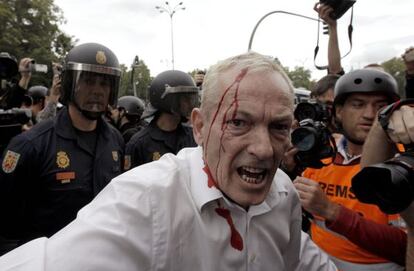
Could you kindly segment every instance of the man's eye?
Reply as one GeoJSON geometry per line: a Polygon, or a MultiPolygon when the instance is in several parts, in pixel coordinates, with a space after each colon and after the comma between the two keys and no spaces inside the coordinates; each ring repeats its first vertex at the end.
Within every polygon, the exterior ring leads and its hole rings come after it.
{"type": "Polygon", "coordinates": [[[239,127],[237,128],[244,127],[246,124],[246,122],[242,120],[236,119],[231,119],[233,120],[229,120],[227,123],[227,124],[232,126],[235,127],[239,127]]]}
{"type": "Polygon", "coordinates": [[[273,124],[272,126],[271,124],[271,129],[281,131],[285,131],[289,130],[291,126],[286,124],[273,124]]]}

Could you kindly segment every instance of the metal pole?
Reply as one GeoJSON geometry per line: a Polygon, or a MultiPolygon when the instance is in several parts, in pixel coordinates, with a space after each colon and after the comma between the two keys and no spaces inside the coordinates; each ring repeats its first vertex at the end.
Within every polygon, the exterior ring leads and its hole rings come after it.
{"type": "Polygon", "coordinates": [[[277,10],[279,11],[274,11],[270,12],[265,15],[259,20],[254,28],[250,37],[248,48],[248,51],[250,51],[252,46],[253,39],[256,31],[258,27],[263,20],[270,15],[277,13],[281,13],[291,15],[296,16],[315,21],[319,21],[319,20],[314,18],[290,12],[283,11],[277,10]]]}
{"type": "Polygon", "coordinates": [[[174,71],[175,67],[174,50],[174,45],[173,26],[173,15],[179,10],[185,10],[185,7],[183,7],[183,2],[181,2],[172,8],[171,7],[169,4],[169,2],[165,2],[166,7],[162,6],[158,6],[154,7],[161,13],[165,13],[164,12],[168,14],[170,18],[170,22],[171,42],[171,56],[172,68],[174,71]]]}
{"type": "Polygon", "coordinates": [[[174,12],[170,14],[171,22],[170,20],[171,24],[171,46],[172,62],[172,67],[173,71],[175,69],[174,62],[174,46],[173,29],[173,16],[175,12],[174,12]]]}

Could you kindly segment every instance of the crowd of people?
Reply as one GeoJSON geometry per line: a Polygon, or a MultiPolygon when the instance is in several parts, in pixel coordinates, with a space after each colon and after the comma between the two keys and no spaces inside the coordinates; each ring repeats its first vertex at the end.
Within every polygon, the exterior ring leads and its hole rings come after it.
{"type": "MultiPolygon", "coordinates": [[[[273,58],[254,52],[249,52],[225,59],[192,77],[187,73],[177,70],[164,71],[153,79],[148,89],[149,104],[134,96],[117,97],[121,71],[116,55],[106,46],[95,43],[78,44],[67,55],[63,64],[54,63],[52,86],[31,86],[31,58],[21,58],[19,65],[6,52],[0,55],[10,63],[10,73],[1,73],[5,80],[19,72],[20,80],[1,89],[0,104],[3,109],[20,108],[30,111],[28,120],[20,125],[20,132],[2,147],[0,178],[0,270],[270,270],[315,271],[414,270],[414,203],[408,202],[396,212],[390,212],[359,197],[360,191],[353,191],[353,179],[361,169],[391,159],[410,147],[414,140],[414,102],[401,102],[401,97],[414,98],[414,48],[408,48],[402,56],[406,69],[406,93],[399,93],[397,81],[379,65],[369,65],[361,69],[345,72],[341,65],[336,22],[331,16],[333,8],[325,4],[317,4],[314,9],[329,28],[328,74],[319,80],[311,91],[311,98],[330,115],[322,123],[333,139],[324,141],[333,151],[309,166],[297,157],[304,149],[292,143],[291,134],[295,127],[319,128],[311,122],[295,121],[294,87],[283,69],[273,58]]],[[[414,166],[404,159],[403,164],[413,177],[414,166]]]]}

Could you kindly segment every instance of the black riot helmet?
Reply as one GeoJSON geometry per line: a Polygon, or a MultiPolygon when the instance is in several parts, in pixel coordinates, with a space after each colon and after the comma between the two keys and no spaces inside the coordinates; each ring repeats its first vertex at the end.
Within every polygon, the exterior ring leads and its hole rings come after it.
{"type": "Polygon", "coordinates": [[[352,71],[340,77],[336,83],[334,90],[334,105],[342,105],[345,101],[349,94],[356,93],[375,93],[382,94],[388,97],[389,103],[399,100],[398,87],[396,80],[389,74],[385,72],[375,69],[370,68],[361,69],[352,71]]]}
{"type": "Polygon", "coordinates": [[[184,72],[176,70],[168,70],[157,75],[151,83],[149,90],[150,100],[151,105],[160,111],[180,115],[181,117],[188,118],[193,108],[198,105],[199,97],[199,89],[197,88],[193,79],[190,75],[184,72]]]}
{"type": "Polygon", "coordinates": [[[88,43],[79,45],[70,50],[65,59],[62,76],[62,88],[63,92],[62,101],[63,104],[73,103],[84,116],[90,119],[98,119],[106,110],[108,104],[115,108],[117,102],[118,90],[121,72],[118,60],[114,53],[108,48],[100,44],[94,43],[88,43]]]}
{"type": "Polygon", "coordinates": [[[132,117],[138,119],[139,119],[144,111],[145,107],[145,103],[139,98],[134,96],[123,96],[118,99],[118,103],[117,105],[118,109],[122,109],[124,110],[127,117],[132,117]]]}

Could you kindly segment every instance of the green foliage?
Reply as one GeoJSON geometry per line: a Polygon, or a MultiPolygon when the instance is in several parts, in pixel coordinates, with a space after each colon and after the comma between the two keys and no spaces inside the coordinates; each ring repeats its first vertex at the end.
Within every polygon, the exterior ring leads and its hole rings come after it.
{"type": "Polygon", "coordinates": [[[306,89],[310,89],[311,83],[311,71],[302,67],[297,66],[292,70],[290,71],[288,67],[283,67],[285,71],[291,80],[295,88],[299,88],[301,87],[306,89]]]}
{"type": "Polygon", "coordinates": [[[406,78],[405,80],[405,72],[406,68],[404,62],[401,58],[397,58],[395,57],[391,59],[380,64],[385,69],[385,71],[391,74],[396,80],[398,84],[399,89],[399,93],[401,97],[405,97],[405,90],[404,90],[406,78]]]}
{"type": "MultiPolygon", "coordinates": [[[[50,67],[52,61],[56,62],[61,61],[66,53],[73,47],[74,43],[73,37],[68,36],[60,30],[58,25],[64,22],[64,18],[61,9],[54,4],[53,0],[0,0],[0,51],[9,53],[19,59],[26,57],[34,58],[38,64],[46,64],[50,67]]],[[[52,76],[51,71],[47,75],[41,74],[33,74],[31,85],[38,84],[50,85],[52,76]]]]}
{"type": "Polygon", "coordinates": [[[132,71],[134,71],[134,75],[133,79],[136,88],[137,96],[147,102],[148,100],[147,94],[147,90],[150,84],[152,79],[150,75],[150,71],[144,61],[139,60],[139,64],[132,69],[128,70],[127,65],[121,64],[122,73],[119,92],[119,97],[127,95],[134,95],[133,88],[132,75],[132,71]]]}

